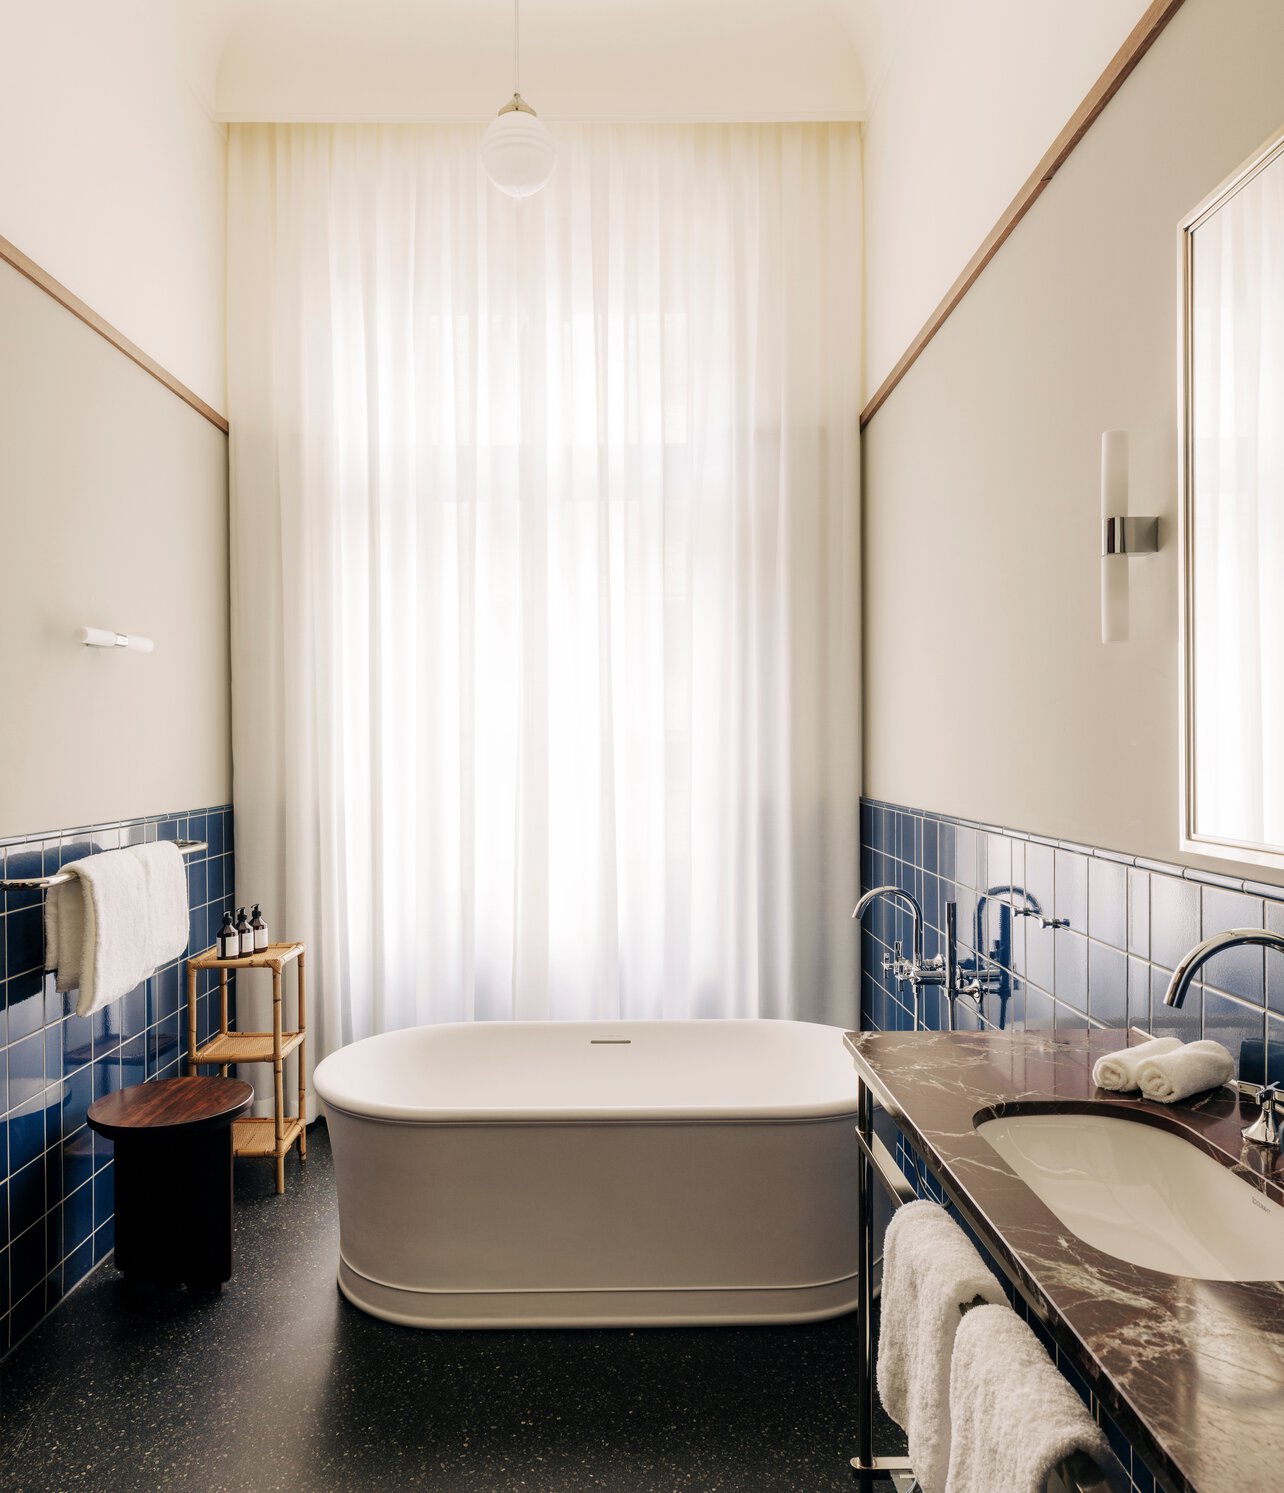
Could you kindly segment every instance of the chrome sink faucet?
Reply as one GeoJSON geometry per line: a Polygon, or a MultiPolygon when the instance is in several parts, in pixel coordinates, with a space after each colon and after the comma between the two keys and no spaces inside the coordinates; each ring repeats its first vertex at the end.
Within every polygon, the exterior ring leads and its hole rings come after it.
{"type": "MultiPolygon", "coordinates": [[[[1164,1005],[1180,1008],[1197,970],[1211,957],[1229,948],[1258,945],[1284,954],[1284,935],[1263,929],[1232,929],[1204,939],[1185,954],[1174,971],[1164,998],[1164,1005]]],[[[1280,1150],[1280,1129],[1277,1118],[1277,1106],[1284,1103],[1284,1096],[1278,1083],[1257,1084],[1240,1081],[1236,1087],[1242,1096],[1254,1098],[1261,1106],[1259,1118],[1241,1132],[1244,1139],[1276,1150],[1280,1150]]]]}

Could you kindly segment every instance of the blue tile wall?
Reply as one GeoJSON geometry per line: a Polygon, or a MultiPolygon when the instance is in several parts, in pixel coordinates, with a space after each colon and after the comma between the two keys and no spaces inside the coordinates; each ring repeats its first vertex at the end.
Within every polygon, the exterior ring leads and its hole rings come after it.
{"type": "MultiPolygon", "coordinates": [[[[113,1180],[111,1144],[88,1129],[85,1112],[94,1099],[131,1084],[180,1074],[184,1064],[186,994],[183,957],[163,967],[119,1001],[85,1019],[75,1014],[76,993],[59,994],[44,967],[43,893],[28,891],[0,893],[0,1206],[0,1355],[10,1350],[113,1248],[113,1180]]],[[[208,850],[188,857],[189,950],[211,945],[234,886],[231,807],[219,807],[65,830],[0,842],[0,879],[46,875],[90,853],[158,839],[205,840],[208,850]]],[[[217,973],[203,972],[198,990],[198,1030],[202,1041],[218,1023],[217,973]]]]}
{"type": "MultiPolygon", "coordinates": [[[[999,975],[999,987],[979,1011],[970,1000],[958,1001],[956,1019],[959,1028],[1049,1029],[1134,1028],[1221,1040],[1241,1062],[1245,1077],[1284,1079],[1284,960],[1268,961],[1262,949],[1234,950],[1206,963],[1180,1011],[1165,1008],[1162,1000],[1175,963],[1198,939],[1232,927],[1259,926],[1284,930],[1284,887],[1219,875],[866,799],[861,810],[861,889],[892,883],[914,894],[924,911],[926,955],[944,952],[945,904],[957,903],[959,956],[974,968],[979,948],[999,975]],[[1037,917],[1015,917],[1002,900],[1037,905],[1044,916],[1069,919],[1065,928],[1043,928],[1037,917]]],[[[861,1020],[863,1029],[911,1029],[913,1000],[882,971],[882,958],[898,941],[908,950],[912,931],[908,913],[883,898],[866,915],[862,939],[861,1020]]],[[[1137,1493],[1152,1493],[1157,1484],[1150,1470],[1036,1322],[1030,1321],[1103,1424],[1137,1493]]],[[[922,1195],[942,1200],[922,1161],[899,1136],[897,1158],[922,1195]]],[[[935,1030],[948,1024],[940,991],[924,992],[923,1020],[935,1030]]]]}

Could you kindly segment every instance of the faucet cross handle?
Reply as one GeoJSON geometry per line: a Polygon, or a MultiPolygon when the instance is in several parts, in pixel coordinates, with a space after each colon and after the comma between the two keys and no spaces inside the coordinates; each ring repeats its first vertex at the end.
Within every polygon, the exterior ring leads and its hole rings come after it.
{"type": "Polygon", "coordinates": [[[1278,1106],[1284,1102],[1284,1095],[1278,1082],[1273,1082],[1259,1088],[1254,1096],[1261,1108],[1259,1118],[1241,1132],[1244,1139],[1276,1150],[1280,1149],[1280,1135],[1278,1113],[1278,1106]]]}

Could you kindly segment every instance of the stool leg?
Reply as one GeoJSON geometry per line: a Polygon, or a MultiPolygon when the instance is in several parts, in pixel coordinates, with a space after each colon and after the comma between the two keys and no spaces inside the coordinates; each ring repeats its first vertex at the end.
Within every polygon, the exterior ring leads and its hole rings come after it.
{"type": "MultiPolygon", "coordinates": [[[[300,1123],[298,1142],[299,1157],[301,1162],[306,1161],[307,1138],[306,1059],[307,1043],[304,1035],[297,1052],[298,1074],[298,1112],[300,1123]]],[[[297,979],[298,1027],[300,1034],[306,1034],[305,954],[300,952],[297,963],[297,979]]]]}
{"type": "Polygon", "coordinates": [[[279,1195],[285,1191],[284,1174],[284,1134],[282,1034],[282,984],[280,965],[273,967],[273,1043],[274,1099],[275,1103],[274,1126],[276,1177],[276,1190],[279,1195]]]}

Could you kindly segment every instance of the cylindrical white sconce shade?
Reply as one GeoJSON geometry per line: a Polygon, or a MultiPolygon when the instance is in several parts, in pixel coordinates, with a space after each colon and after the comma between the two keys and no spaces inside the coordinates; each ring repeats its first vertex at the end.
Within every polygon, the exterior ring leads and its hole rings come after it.
{"type": "Polygon", "coordinates": [[[1108,520],[1128,514],[1129,443],[1127,430],[1109,430],[1102,434],[1101,487],[1102,553],[1101,558],[1101,635],[1103,643],[1128,642],[1130,607],[1129,562],[1127,554],[1106,554],[1105,531],[1108,520]]]}
{"type": "Polygon", "coordinates": [[[75,640],[85,646],[105,648],[120,648],[142,653],[151,653],[154,648],[153,640],[143,636],[119,634],[110,630],[87,627],[81,627],[76,630],[75,640]]]}

